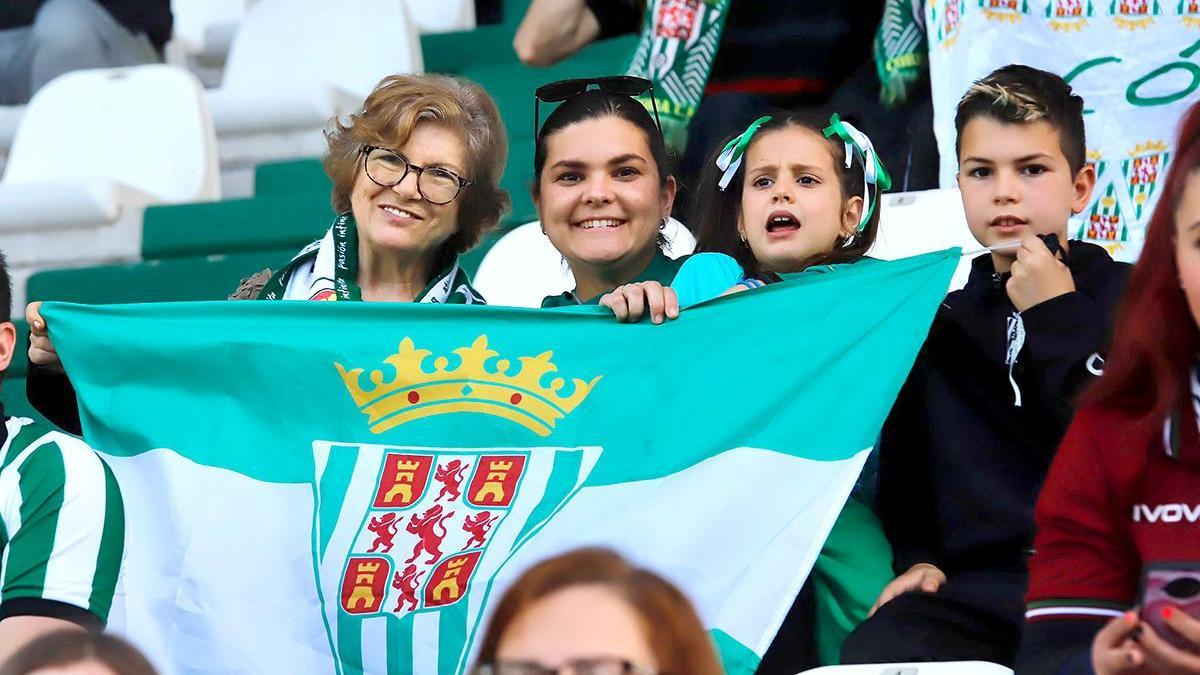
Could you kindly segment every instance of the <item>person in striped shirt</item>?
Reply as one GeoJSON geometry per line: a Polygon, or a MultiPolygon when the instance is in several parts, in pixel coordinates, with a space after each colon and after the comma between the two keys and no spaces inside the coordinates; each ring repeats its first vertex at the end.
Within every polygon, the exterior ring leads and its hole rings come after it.
{"type": "MultiPolygon", "coordinates": [[[[124,546],[124,515],[121,495],[112,471],[87,444],[40,422],[4,415],[0,404],[0,544],[0,662],[36,637],[69,627],[98,631],[104,628],[113,599],[124,546]]],[[[0,252],[0,362],[0,373],[9,366],[16,346],[16,331],[11,319],[11,283],[6,262],[0,252]]]]}

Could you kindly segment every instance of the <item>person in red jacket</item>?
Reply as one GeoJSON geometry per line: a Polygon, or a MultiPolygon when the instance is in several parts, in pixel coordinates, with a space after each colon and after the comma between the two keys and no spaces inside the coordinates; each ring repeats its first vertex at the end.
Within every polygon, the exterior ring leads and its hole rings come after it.
{"type": "Polygon", "coordinates": [[[1172,604],[1156,611],[1160,627],[1152,627],[1139,612],[1142,570],[1153,564],[1200,563],[1200,276],[1200,106],[1190,108],[1181,127],[1179,142],[1118,320],[1104,375],[1089,389],[1051,467],[1034,515],[1038,529],[1031,561],[1025,631],[1015,671],[1022,674],[1092,672],[1100,674],[1200,673],[1200,621],[1172,604]],[[1178,635],[1184,648],[1170,644],[1162,625],[1178,635]]]}

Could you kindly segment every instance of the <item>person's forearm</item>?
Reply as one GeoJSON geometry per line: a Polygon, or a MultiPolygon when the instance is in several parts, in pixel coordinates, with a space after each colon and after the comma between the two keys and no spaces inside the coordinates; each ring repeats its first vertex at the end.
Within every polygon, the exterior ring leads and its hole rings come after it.
{"type": "Polygon", "coordinates": [[[600,36],[600,26],[598,20],[583,0],[533,0],[516,33],[513,45],[519,59],[525,64],[542,67],[551,65],[575,53],[600,36]]]}
{"type": "Polygon", "coordinates": [[[49,633],[66,630],[85,630],[80,626],[68,620],[42,616],[13,616],[0,621],[0,662],[7,661],[12,654],[33,640],[49,633]]]}

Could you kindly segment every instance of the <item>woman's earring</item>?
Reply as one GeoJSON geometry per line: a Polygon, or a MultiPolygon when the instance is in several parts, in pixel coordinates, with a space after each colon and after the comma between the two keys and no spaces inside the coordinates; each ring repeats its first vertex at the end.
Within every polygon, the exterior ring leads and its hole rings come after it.
{"type": "Polygon", "coordinates": [[[851,234],[844,239],[841,245],[842,248],[847,248],[853,246],[857,238],[856,234],[851,234]]]}
{"type": "Polygon", "coordinates": [[[668,222],[668,219],[669,218],[665,217],[661,220],[659,230],[661,231],[665,230],[666,227],[668,222]]]}

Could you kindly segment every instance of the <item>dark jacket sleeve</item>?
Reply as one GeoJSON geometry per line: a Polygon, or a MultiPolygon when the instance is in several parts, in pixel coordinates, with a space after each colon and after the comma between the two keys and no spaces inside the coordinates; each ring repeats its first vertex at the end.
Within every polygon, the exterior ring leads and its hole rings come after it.
{"type": "Polygon", "coordinates": [[[1018,360],[1018,381],[1026,394],[1032,395],[1045,410],[1052,411],[1064,427],[1071,422],[1078,395],[1103,371],[1103,358],[1106,353],[1116,312],[1128,274],[1128,265],[1112,263],[1111,277],[1103,287],[1090,294],[1079,290],[1056,297],[1027,309],[1021,314],[1026,332],[1026,342],[1018,360]]]}
{"type": "Polygon", "coordinates": [[[75,390],[68,376],[64,373],[35,365],[31,363],[26,382],[26,393],[29,403],[50,422],[67,432],[79,436],[82,432],[75,390]]]}
{"type": "Polygon", "coordinates": [[[1050,620],[1027,623],[1023,630],[1021,644],[1014,666],[1014,672],[1024,675],[1092,675],[1091,658],[1091,644],[1095,635],[1108,621],[1103,618],[1073,618],[1050,620]]]}
{"type": "Polygon", "coordinates": [[[924,384],[930,366],[927,349],[923,347],[882,429],[879,445],[878,502],[879,516],[894,553],[894,567],[898,574],[921,562],[937,564],[934,546],[934,488],[931,481],[926,449],[928,440],[924,432],[924,384]]]}
{"type": "Polygon", "coordinates": [[[1035,553],[1029,562],[1029,588],[1026,598],[1028,610],[1016,666],[1016,673],[1048,674],[1090,672],[1090,659],[1079,655],[1088,652],[1098,629],[1134,604],[1139,584],[1140,556],[1126,526],[1128,515],[1110,473],[1114,448],[1124,449],[1122,445],[1111,443],[1112,427],[1098,422],[1104,416],[1086,408],[1076,416],[1049,471],[1035,510],[1037,530],[1034,545],[1035,553]]]}
{"type": "Polygon", "coordinates": [[[645,5],[645,0],[585,0],[587,6],[596,18],[600,26],[600,39],[606,39],[630,33],[638,32],[641,26],[645,5]]]}

